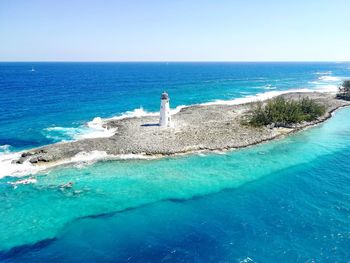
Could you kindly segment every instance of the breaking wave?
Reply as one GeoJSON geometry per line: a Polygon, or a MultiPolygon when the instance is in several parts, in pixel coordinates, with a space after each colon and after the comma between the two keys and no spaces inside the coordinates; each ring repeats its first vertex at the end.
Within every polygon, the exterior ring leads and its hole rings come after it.
{"type": "Polygon", "coordinates": [[[325,71],[323,72],[319,72],[313,73],[316,75],[328,75],[332,74],[332,71],[325,71]]]}
{"type": "MultiPolygon", "coordinates": [[[[80,127],[52,127],[46,128],[43,132],[45,136],[57,142],[94,138],[108,137],[113,136],[116,130],[107,128],[105,124],[110,120],[119,120],[127,118],[138,118],[146,116],[159,116],[159,112],[150,112],[145,110],[141,107],[114,117],[106,119],[98,117],[80,127]]],[[[248,95],[243,97],[230,100],[218,100],[202,103],[197,105],[236,105],[270,99],[279,95],[286,94],[292,92],[311,92],[315,91],[322,92],[337,92],[337,84],[331,84],[329,83],[342,80],[338,77],[329,76],[330,72],[323,72],[317,81],[311,82],[314,88],[304,88],[284,90],[284,91],[271,90],[253,95],[248,95]]],[[[47,166],[37,166],[27,162],[20,164],[12,163],[20,157],[21,152],[10,152],[10,145],[2,145],[0,148],[0,178],[7,176],[22,176],[37,173],[50,167],[47,166]]],[[[116,156],[109,155],[105,152],[95,151],[90,152],[82,152],[70,159],[54,164],[54,166],[67,163],[75,163],[79,165],[84,165],[93,163],[100,160],[107,159],[153,159],[151,157],[140,154],[128,154],[116,156]]],[[[171,110],[171,114],[175,114],[181,111],[181,109],[191,106],[181,105],[171,110]]],[[[266,86],[267,89],[276,88],[273,86],[266,86]]]]}
{"type": "Polygon", "coordinates": [[[27,161],[22,164],[18,164],[14,162],[21,156],[21,152],[2,154],[0,156],[0,162],[1,166],[0,173],[0,179],[7,176],[18,177],[33,175],[51,168],[67,164],[74,164],[76,167],[81,168],[95,163],[99,161],[106,160],[119,160],[142,159],[144,160],[160,158],[159,157],[151,156],[140,154],[132,154],[110,155],[103,151],[99,151],[94,151],[86,152],[84,151],[80,152],[71,158],[66,159],[61,161],[50,164],[44,165],[34,165],[27,161]]]}
{"type": "Polygon", "coordinates": [[[11,146],[9,145],[0,145],[0,155],[4,153],[8,153],[12,150],[10,150],[11,146]]]}
{"type": "Polygon", "coordinates": [[[267,85],[263,88],[266,90],[273,90],[277,89],[277,87],[269,84],[270,85],[267,85]]]}
{"type": "MultiPolygon", "coordinates": [[[[45,137],[52,140],[56,142],[60,142],[93,138],[97,138],[110,137],[114,135],[117,129],[110,129],[106,127],[106,123],[111,120],[119,120],[129,118],[137,118],[147,116],[159,116],[159,112],[149,112],[145,110],[141,107],[124,113],[120,115],[109,118],[103,119],[100,117],[95,117],[92,121],[88,122],[84,125],[79,127],[51,127],[44,129],[43,133],[45,137]]],[[[179,112],[183,108],[187,106],[181,105],[171,110],[171,114],[175,114],[179,112]]]]}
{"type": "Polygon", "coordinates": [[[324,81],[332,82],[337,81],[335,82],[341,81],[341,78],[339,77],[324,75],[325,76],[321,76],[317,79],[324,81]]]}
{"type": "Polygon", "coordinates": [[[104,126],[105,121],[103,121],[100,117],[96,117],[85,125],[78,127],[51,127],[44,129],[43,133],[46,137],[53,140],[57,142],[60,141],[66,141],[83,139],[92,138],[98,138],[114,136],[113,135],[115,131],[114,129],[109,129],[104,126]]]}
{"type": "Polygon", "coordinates": [[[309,89],[289,89],[291,90],[279,91],[269,91],[261,93],[257,93],[256,95],[251,95],[231,100],[217,100],[200,104],[201,105],[236,105],[265,100],[270,99],[277,96],[293,92],[311,92],[315,90],[309,89]]]}
{"type": "MultiPolygon", "coordinates": [[[[138,118],[148,116],[159,116],[159,112],[150,112],[141,107],[133,110],[124,112],[120,115],[109,118],[103,119],[99,117],[96,117],[85,125],[78,127],[52,127],[46,128],[43,132],[46,137],[55,141],[55,142],[95,138],[109,137],[113,136],[116,130],[114,129],[108,129],[105,124],[111,120],[119,120],[127,118],[138,118]]],[[[314,86],[310,88],[301,88],[278,91],[276,86],[270,84],[265,86],[264,85],[265,92],[254,94],[256,95],[248,95],[230,100],[217,100],[198,104],[201,105],[214,105],[218,104],[229,105],[234,105],[252,102],[269,99],[279,95],[285,94],[291,92],[310,92],[314,91],[325,92],[336,92],[338,88],[334,82],[340,82],[342,78],[333,76],[331,71],[327,71],[325,72],[316,72],[315,75],[322,75],[315,80],[309,83],[314,86]]],[[[181,105],[171,110],[171,114],[176,114],[182,109],[192,105],[181,105]]],[[[244,96],[244,91],[240,93],[244,96]]]]}
{"type": "MultiPolygon", "coordinates": [[[[124,113],[119,116],[117,116],[107,119],[108,120],[118,120],[128,118],[132,118],[136,117],[136,118],[148,116],[159,116],[159,112],[150,112],[145,110],[141,107],[139,108],[137,108],[131,111],[128,111],[124,113]]],[[[180,110],[189,106],[184,105],[180,105],[175,108],[171,109],[171,114],[175,114],[179,112],[180,112],[180,110]]]]}
{"type": "Polygon", "coordinates": [[[2,178],[6,176],[24,176],[30,174],[34,174],[41,170],[39,166],[34,166],[30,163],[29,162],[25,162],[22,164],[17,164],[13,162],[19,158],[20,158],[21,154],[20,152],[15,152],[17,153],[9,153],[1,154],[0,157],[0,163],[1,167],[0,172],[0,178],[2,178]]]}
{"type": "Polygon", "coordinates": [[[345,79],[345,77],[338,77],[330,75],[333,73],[331,71],[327,71],[325,72],[318,72],[314,74],[318,75],[322,75],[315,80],[309,82],[309,84],[313,85],[315,89],[316,90],[322,92],[337,92],[338,88],[338,86],[343,79],[345,79]]]}
{"type": "Polygon", "coordinates": [[[21,154],[20,152],[11,152],[11,146],[9,145],[1,145],[0,148],[0,179],[6,176],[13,176],[11,175],[23,176],[28,174],[35,173],[38,171],[38,167],[35,167],[28,162],[26,162],[22,164],[17,164],[13,162],[19,158],[20,158],[21,154]]]}

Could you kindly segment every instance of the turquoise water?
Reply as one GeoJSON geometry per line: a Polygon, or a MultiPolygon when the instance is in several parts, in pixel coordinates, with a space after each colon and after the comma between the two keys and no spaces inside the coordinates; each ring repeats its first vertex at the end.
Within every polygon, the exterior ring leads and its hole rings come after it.
{"type": "MultiPolygon", "coordinates": [[[[194,154],[153,160],[126,160],[77,163],[26,176],[38,180],[33,184],[12,186],[9,182],[16,182],[18,177],[6,176],[0,179],[0,262],[224,262],[349,262],[350,255],[350,108],[338,110],[333,118],[318,126],[280,140],[240,150],[221,153],[194,154]],[[61,188],[66,182],[73,182],[73,188],[61,188]]],[[[77,108],[75,114],[68,114],[72,101],[52,101],[49,108],[61,106],[63,114],[59,111],[50,113],[45,105],[39,105],[39,122],[26,123],[33,115],[22,116],[19,108],[17,124],[6,116],[0,119],[1,138],[5,145],[12,145],[2,148],[11,154],[17,150],[50,141],[44,130],[52,125],[48,116],[56,116],[54,127],[69,127],[80,130],[84,120],[88,121],[95,116],[109,117],[115,115],[105,109],[113,106],[109,96],[104,111],[102,104],[90,109],[93,102],[81,102],[84,110],[77,108]],[[25,139],[21,142],[23,132],[18,128],[21,124],[28,128],[25,139]],[[5,133],[7,123],[12,132],[5,133]]],[[[304,76],[297,87],[318,88],[336,84],[350,72],[345,64],[297,64],[277,66],[273,64],[254,65],[250,76],[264,74],[272,76],[282,71],[286,79],[280,78],[284,85],[279,90],[294,88],[292,77],[304,76]]],[[[250,89],[248,77],[245,89],[235,82],[236,87],[208,86],[194,82],[191,93],[196,103],[220,99],[232,99],[243,95],[228,96],[230,88],[238,94],[250,89]],[[201,85],[207,89],[206,93],[194,88],[201,85]]],[[[180,75],[186,80],[199,71],[209,72],[214,65],[195,67],[191,69],[184,69],[180,75]]],[[[223,75],[232,73],[233,65],[218,65],[225,69],[223,75]]],[[[116,114],[130,110],[123,104],[129,103],[125,98],[116,114]]],[[[151,101],[145,110],[155,111],[158,103],[151,101]]],[[[241,65],[235,74],[244,74],[244,69],[252,67],[247,65],[241,65]]],[[[7,76],[7,83],[14,83],[19,81],[7,76]]],[[[215,69],[213,74],[219,79],[219,69],[215,69]]],[[[172,105],[187,104],[184,99],[172,105]]],[[[98,92],[116,92],[112,89],[98,92]]],[[[179,98],[182,91],[173,96],[179,98]]],[[[92,97],[84,93],[82,98],[92,97]]],[[[61,132],[60,141],[66,134],[61,132]]],[[[10,109],[1,108],[3,113],[10,109]]],[[[6,168],[0,162],[0,169],[6,168]]],[[[21,68],[23,64],[13,66],[21,68]]],[[[179,84],[180,90],[185,88],[179,84]]]]}
{"type": "Polygon", "coordinates": [[[55,260],[74,261],[95,259],[126,262],[129,257],[133,258],[132,262],[160,262],[165,256],[170,262],[182,259],[186,262],[200,262],[224,260],[238,261],[247,257],[257,262],[305,262],[310,259],[327,262],[344,262],[349,259],[350,231],[349,153],[350,145],[350,109],[338,111],[334,118],[320,126],[278,141],[224,154],[193,155],[156,160],[100,162],[90,166],[60,168],[36,177],[38,182],[32,185],[21,185],[16,190],[4,184],[8,180],[2,180],[0,210],[2,220],[0,242],[3,252],[2,257],[16,261],[55,260]],[[74,182],[74,188],[62,190],[58,186],[69,181],[74,182]]]}

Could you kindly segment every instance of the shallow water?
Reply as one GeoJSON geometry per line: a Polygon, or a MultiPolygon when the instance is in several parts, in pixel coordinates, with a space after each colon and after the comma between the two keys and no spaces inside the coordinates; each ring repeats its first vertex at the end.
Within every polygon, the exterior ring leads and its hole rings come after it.
{"type": "Polygon", "coordinates": [[[100,162],[89,166],[67,167],[53,170],[49,173],[36,176],[38,183],[31,185],[20,185],[16,189],[6,184],[8,178],[1,181],[0,217],[2,221],[0,232],[1,258],[16,261],[56,260],[77,261],[104,260],[114,262],[209,262],[230,261],[237,262],[249,258],[256,262],[304,262],[312,259],[328,262],[343,262],[349,259],[350,229],[350,164],[349,160],[350,138],[350,109],[346,108],[337,112],[334,118],[319,126],[278,141],[224,154],[191,155],[158,160],[118,161],[100,162]],[[59,186],[70,181],[74,183],[73,189],[61,189],[59,186]]]}
{"type": "MultiPolygon", "coordinates": [[[[15,185],[8,184],[21,179],[8,175],[0,179],[0,262],[7,262],[276,262],[346,262],[350,260],[350,113],[350,108],[345,108],[336,112],[335,116],[321,125],[283,139],[240,150],[221,153],[205,153],[152,160],[125,160],[96,162],[92,159],[27,176],[37,179],[35,184],[15,185]],[[68,182],[73,182],[73,188],[61,187],[68,182]]],[[[281,91],[294,88],[322,89],[336,86],[342,78],[350,75],[349,65],[330,63],[169,63],[121,63],[40,63],[33,65],[25,63],[0,63],[0,88],[5,97],[0,95],[0,161],[21,149],[98,133],[83,124],[97,116],[112,117],[142,105],[145,109],[128,113],[138,115],[158,110],[159,95],[164,83],[168,83],[173,107],[222,99],[233,99],[271,90],[281,91]],[[33,67],[37,70],[33,73],[29,70],[33,67]]],[[[8,169],[0,162],[0,170],[8,169]]]]}

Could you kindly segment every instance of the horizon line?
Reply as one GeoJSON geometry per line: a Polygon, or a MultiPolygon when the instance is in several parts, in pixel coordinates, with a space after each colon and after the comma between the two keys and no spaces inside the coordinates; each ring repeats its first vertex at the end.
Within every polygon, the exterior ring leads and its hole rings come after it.
{"type": "Polygon", "coordinates": [[[283,63],[298,63],[302,62],[307,63],[316,63],[314,62],[323,63],[349,63],[350,60],[255,60],[216,60],[218,61],[212,60],[171,60],[167,61],[163,60],[129,60],[131,61],[123,60],[65,60],[22,60],[24,61],[18,60],[0,60],[0,63],[274,63],[278,62],[283,63]]]}

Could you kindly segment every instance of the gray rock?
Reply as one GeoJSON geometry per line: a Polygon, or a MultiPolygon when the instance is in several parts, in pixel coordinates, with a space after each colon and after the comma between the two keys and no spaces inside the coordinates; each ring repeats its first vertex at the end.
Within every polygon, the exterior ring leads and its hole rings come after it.
{"type": "Polygon", "coordinates": [[[196,105],[184,108],[178,113],[172,116],[173,128],[163,128],[158,126],[158,117],[150,116],[138,118],[128,118],[120,120],[113,119],[105,121],[104,125],[110,129],[115,129],[115,133],[112,137],[88,139],[70,142],[53,144],[23,153],[16,162],[21,163],[28,160],[32,163],[47,163],[73,157],[80,152],[103,151],[110,155],[129,154],[166,155],[202,150],[221,150],[235,148],[240,148],[260,143],[301,129],[308,126],[321,122],[330,117],[330,113],[339,107],[350,105],[350,102],[336,100],[332,94],[312,92],[308,93],[290,93],[281,95],[287,99],[299,99],[299,97],[307,96],[327,106],[327,114],[315,122],[292,126],[288,131],[284,130],[274,129],[278,124],[271,125],[267,127],[256,128],[243,124],[243,120],[250,114],[253,103],[249,103],[238,105],[196,105]]]}
{"type": "Polygon", "coordinates": [[[21,157],[26,157],[31,156],[35,153],[29,152],[25,152],[21,154],[21,157]]]}
{"type": "Polygon", "coordinates": [[[32,163],[38,163],[39,159],[38,161],[38,157],[32,157],[34,158],[30,158],[29,162],[32,163]]]}

